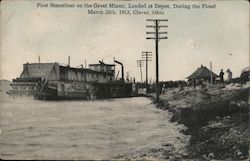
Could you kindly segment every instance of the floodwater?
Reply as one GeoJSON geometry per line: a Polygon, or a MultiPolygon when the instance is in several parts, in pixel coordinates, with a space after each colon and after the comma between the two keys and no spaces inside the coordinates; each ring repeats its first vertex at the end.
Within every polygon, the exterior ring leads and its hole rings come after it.
{"type": "Polygon", "coordinates": [[[168,112],[155,108],[150,99],[141,97],[129,98],[89,101],[43,101],[28,99],[16,99],[0,100],[0,110],[1,140],[0,145],[1,159],[111,159],[117,156],[149,147],[159,147],[164,143],[169,143],[174,145],[176,150],[183,148],[185,140],[184,136],[179,131],[184,127],[168,120],[172,117],[168,112]]]}

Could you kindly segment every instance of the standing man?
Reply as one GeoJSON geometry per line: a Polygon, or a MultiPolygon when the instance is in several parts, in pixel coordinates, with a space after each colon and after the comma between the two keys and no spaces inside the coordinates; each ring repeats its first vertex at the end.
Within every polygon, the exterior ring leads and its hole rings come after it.
{"type": "Polygon", "coordinates": [[[228,81],[231,81],[232,77],[232,71],[231,73],[230,69],[226,69],[228,70],[226,71],[228,74],[228,81]]]}
{"type": "Polygon", "coordinates": [[[221,83],[224,83],[224,73],[222,68],[220,74],[220,79],[221,83]]]}

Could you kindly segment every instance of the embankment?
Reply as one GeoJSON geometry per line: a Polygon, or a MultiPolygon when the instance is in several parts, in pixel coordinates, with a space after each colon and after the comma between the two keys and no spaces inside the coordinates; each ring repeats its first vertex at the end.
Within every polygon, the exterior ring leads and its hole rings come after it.
{"type": "Polygon", "coordinates": [[[249,133],[248,128],[248,117],[249,107],[248,103],[249,95],[249,83],[244,85],[232,84],[225,86],[207,84],[201,87],[195,89],[193,88],[180,88],[168,89],[165,94],[160,96],[160,102],[158,107],[169,111],[173,113],[172,120],[187,126],[188,130],[182,132],[191,135],[190,142],[188,148],[188,155],[183,157],[190,159],[200,159],[204,160],[217,159],[226,159],[235,160],[248,158],[248,137],[249,133]]]}
{"type": "Polygon", "coordinates": [[[172,120],[172,121],[176,121],[185,125],[189,127],[192,127],[201,126],[205,124],[216,117],[219,116],[219,117],[233,114],[239,112],[248,112],[248,106],[246,102],[247,102],[249,89],[243,89],[241,90],[232,92],[230,95],[224,96],[219,96],[212,99],[207,99],[202,102],[195,104],[192,106],[184,108],[169,108],[170,111],[173,112],[174,116],[172,120]]]}

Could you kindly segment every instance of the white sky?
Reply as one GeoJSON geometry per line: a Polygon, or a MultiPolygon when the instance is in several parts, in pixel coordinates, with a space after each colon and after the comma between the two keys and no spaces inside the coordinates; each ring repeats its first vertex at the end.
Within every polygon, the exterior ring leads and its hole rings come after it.
{"type": "MultiPolygon", "coordinates": [[[[242,69],[249,65],[249,3],[246,1],[224,1],[210,2],[211,4],[216,3],[216,9],[199,9],[195,10],[181,9],[177,9],[165,10],[165,15],[161,16],[120,16],[86,15],[86,9],[62,9],[48,8],[42,9],[36,8],[36,2],[28,1],[3,1],[1,4],[1,30],[0,79],[12,79],[18,77],[21,73],[23,64],[27,62],[31,63],[38,61],[38,55],[41,55],[41,62],[52,62],[67,63],[67,57],[71,55],[71,66],[77,66],[84,63],[84,59],[87,59],[87,64],[96,63],[100,60],[109,63],[113,63],[113,57],[124,63],[125,71],[129,71],[130,76],[135,76],[136,80],[140,80],[140,73],[135,60],[141,59],[141,51],[153,51],[153,60],[149,65],[149,77],[155,78],[155,44],[153,40],[146,40],[146,25],[152,25],[145,20],[148,18],[164,18],[168,19],[167,25],[168,39],[160,41],[159,46],[160,80],[183,80],[202,64],[209,68],[209,61],[213,62],[213,71],[218,74],[221,68],[225,71],[229,67],[233,73],[233,77],[239,76],[242,69]]],[[[174,2],[157,2],[160,3],[199,4],[204,2],[174,2]]],[[[145,1],[145,3],[154,3],[151,1],[145,1]]],[[[145,79],[145,72],[143,72],[143,79],[145,79]]],[[[116,69],[120,69],[118,65],[116,69]]]]}

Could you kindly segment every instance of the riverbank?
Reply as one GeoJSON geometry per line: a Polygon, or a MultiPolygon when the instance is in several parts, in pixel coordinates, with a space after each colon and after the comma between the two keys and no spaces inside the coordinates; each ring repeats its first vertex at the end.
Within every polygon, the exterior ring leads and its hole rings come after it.
{"type": "MultiPolygon", "coordinates": [[[[212,159],[227,160],[240,160],[248,158],[249,145],[248,137],[249,133],[248,129],[249,125],[249,108],[248,104],[249,94],[249,83],[241,85],[240,84],[218,85],[214,85],[206,84],[197,88],[188,87],[182,88],[174,88],[166,90],[160,97],[160,101],[158,104],[158,108],[169,111],[173,113],[172,121],[182,124],[188,127],[188,130],[181,131],[185,134],[191,135],[190,141],[188,147],[188,154],[182,155],[182,158],[189,159],[195,159],[208,160],[212,159]]],[[[154,95],[151,95],[154,99],[154,95]]]]}

